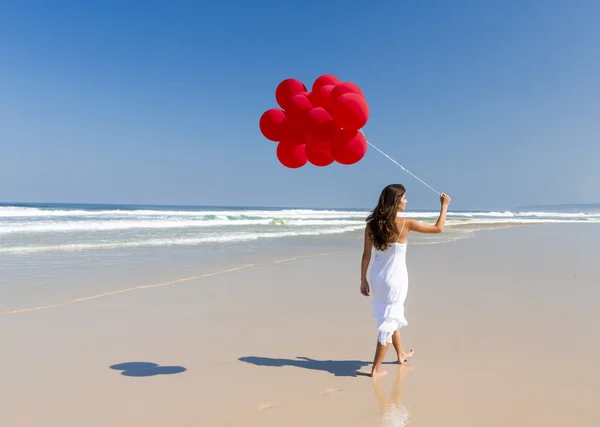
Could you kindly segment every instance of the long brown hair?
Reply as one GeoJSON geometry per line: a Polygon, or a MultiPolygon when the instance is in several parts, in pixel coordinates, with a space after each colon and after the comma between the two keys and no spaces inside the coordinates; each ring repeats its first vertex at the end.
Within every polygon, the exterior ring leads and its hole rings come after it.
{"type": "Polygon", "coordinates": [[[373,242],[374,247],[379,250],[385,250],[390,244],[397,232],[395,221],[401,200],[406,191],[404,186],[400,184],[390,184],[384,188],[380,195],[378,203],[366,220],[373,242]]]}

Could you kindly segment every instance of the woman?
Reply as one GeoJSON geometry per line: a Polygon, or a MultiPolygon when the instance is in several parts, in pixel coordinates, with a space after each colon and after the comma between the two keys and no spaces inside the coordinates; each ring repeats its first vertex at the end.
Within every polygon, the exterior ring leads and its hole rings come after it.
{"type": "Polygon", "coordinates": [[[372,377],[384,375],[388,373],[380,368],[390,343],[392,343],[398,355],[398,363],[402,364],[413,355],[413,350],[403,353],[398,329],[408,324],[404,316],[404,305],[408,288],[408,277],[406,265],[407,234],[412,231],[424,233],[441,233],[444,228],[450,197],[442,193],[440,197],[441,205],[440,215],[434,226],[414,220],[400,217],[397,213],[405,211],[407,202],[405,187],[399,184],[391,184],[383,189],[376,207],[368,217],[364,240],[364,249],[361,266],[361,293],[368,297],[373,290],[373,314],[377,321],[379,333],[374,362],[370,376],[372,377]],[[375,254],[369,283],[367,273],[373,247],[375,254]]]}

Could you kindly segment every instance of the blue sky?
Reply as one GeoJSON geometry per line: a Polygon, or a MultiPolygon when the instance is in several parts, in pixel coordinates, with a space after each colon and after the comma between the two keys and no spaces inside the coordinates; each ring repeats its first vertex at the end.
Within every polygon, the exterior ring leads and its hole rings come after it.
{"type": "Polygon", "coordinates": [[[437,196],[372,149],[357,165],[291,170],[281,167],[275,157],[275,144],[261,137],[257,121],[264,110],[275,106],[274,89],[281,80],[294,76],[309,85],[321,74],[332,73],[362,86],[372,113],[365,132],[371,141],[436,188],[452,195],[454,209],[508,209],[520,205],[560,203],[590,203],[600,201],[600,1],[377,1],[353,7],[346,1],[308,1],[300,2],[58,1],[0,2],[0,201],[258,205],[322,207],[371,207],[383,186],[394,181],[406,184],[410,208],[438,207],[437,196]]]}

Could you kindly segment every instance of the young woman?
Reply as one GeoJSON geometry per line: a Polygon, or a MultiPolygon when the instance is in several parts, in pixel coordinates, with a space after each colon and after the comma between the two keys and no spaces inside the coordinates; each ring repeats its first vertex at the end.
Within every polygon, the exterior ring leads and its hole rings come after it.
{"type": "Polygon", "coordinates": [[[374,362],[371,373],[371,377],[384,375],[388,373],[380,368],[390,343],[394,345],[398,358],[398,363],[402,364],[413,355],[413,350],[404,353],[401,346],[399,329],[408,324],[404,316],[404,305],[408,288],[408,277],[406,265],[407,236],[410,231],[425,233],[441,233],[444,228],[450,197],[444,194],[440,196],[441,208],[440,215],[434,226],[400,216],[399,212],[404,212],[407,204],[406,191],[403,185],[391,184],[383,189],[376,207],[368,217],[364,240],[364,249],[361,266],[361,293],[368,297],[373,290],[373,315],[377,321],[379,333],[374,362]],[[366,278],[373,248],[375,253],[369,282],[366,278]]]}

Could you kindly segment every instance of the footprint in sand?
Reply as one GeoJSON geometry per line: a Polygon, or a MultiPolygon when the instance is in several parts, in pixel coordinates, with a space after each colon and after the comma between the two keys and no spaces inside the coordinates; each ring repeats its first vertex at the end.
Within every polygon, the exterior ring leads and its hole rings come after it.
{"type": "Polygon", "coordinates": [[[333,388],[329,388],[331,389],[327,389],[321,393],[321,396],[329,396],[335,393],[341,392],[342,390],[343,389],[333,388]]]}
{"type": "Polygon", "coordinates": [[[259,410],[263,411],[264,410],[268,410],[274,407],[274,405],[270,403],[266,403],[259,406],[259,410]]]}

